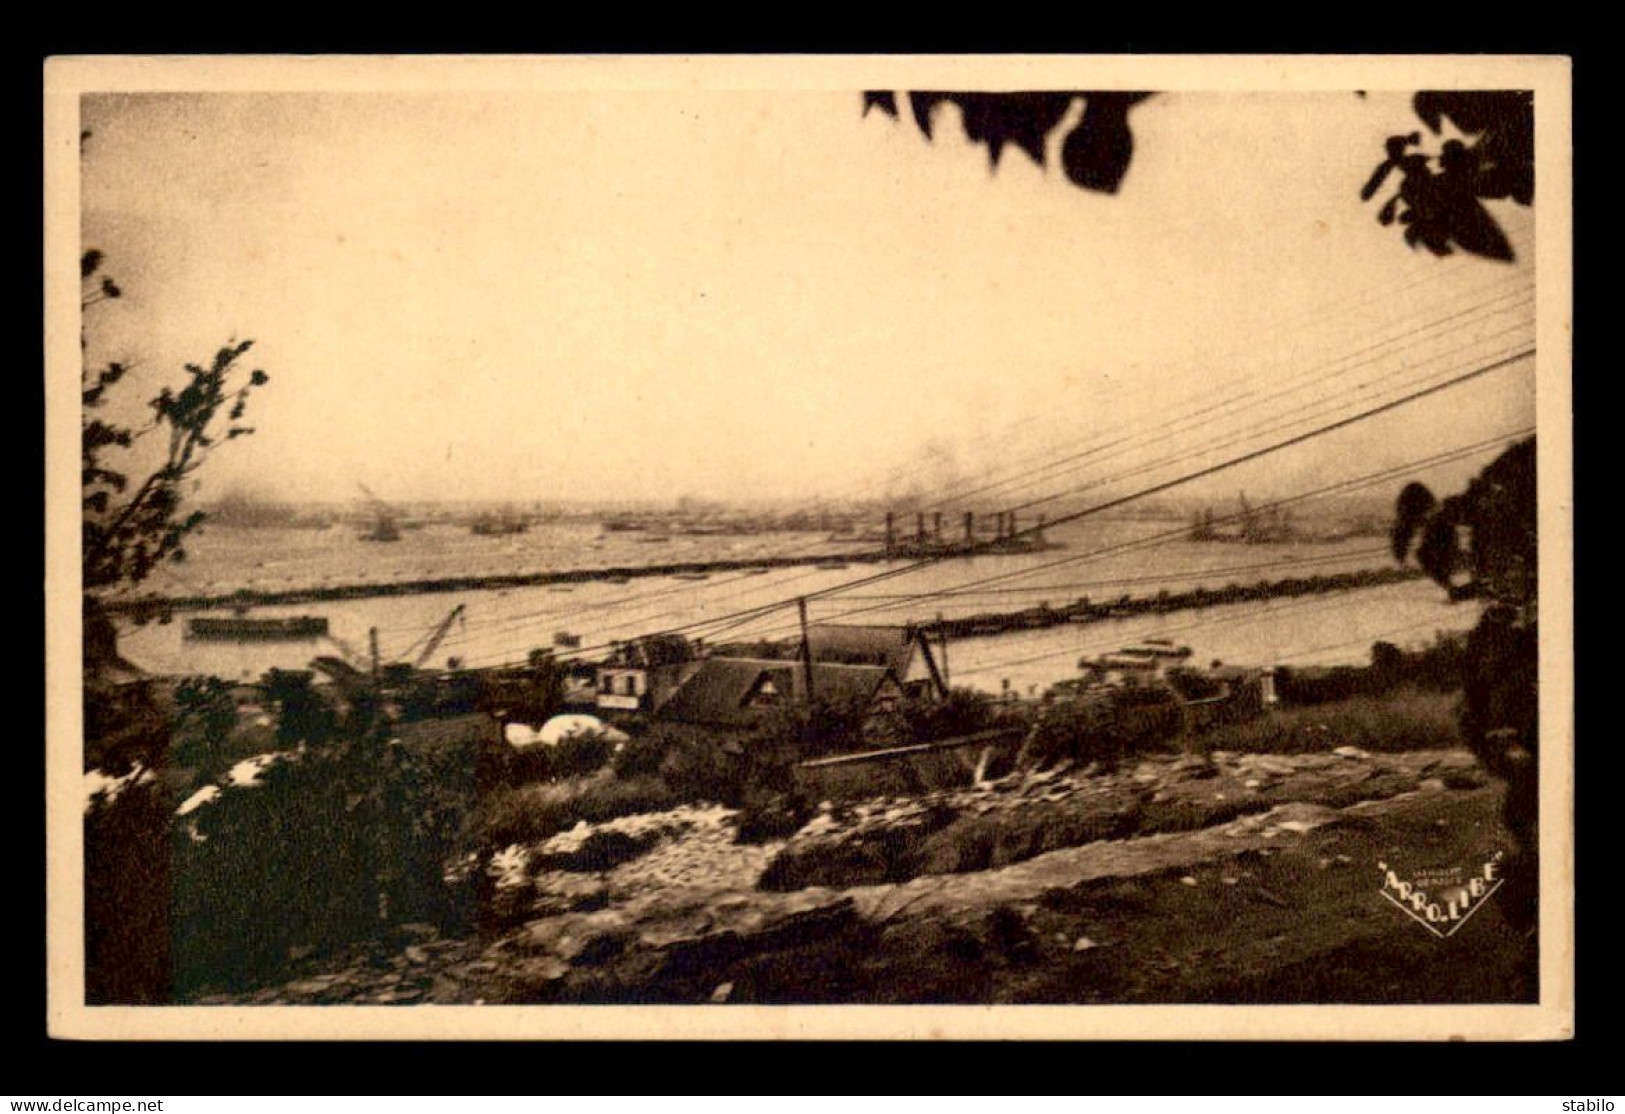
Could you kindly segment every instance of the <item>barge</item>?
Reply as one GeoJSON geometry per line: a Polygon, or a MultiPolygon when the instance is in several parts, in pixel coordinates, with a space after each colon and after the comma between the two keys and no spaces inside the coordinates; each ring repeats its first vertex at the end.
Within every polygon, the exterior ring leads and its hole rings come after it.
{"type": "Polygon", "coordinates": [[[323,637],[328,634],[328,619],[317,616],[300,616],[277,618],[250,618],[245,616],[219,617],[200,616],[188,619],[187,636],[196,639],[237,641],[302,640],[323,637]]]}

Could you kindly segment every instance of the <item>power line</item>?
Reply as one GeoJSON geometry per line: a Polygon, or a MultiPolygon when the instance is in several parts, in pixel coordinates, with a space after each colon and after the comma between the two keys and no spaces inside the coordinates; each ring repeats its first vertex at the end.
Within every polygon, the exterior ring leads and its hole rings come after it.
{"type": "MultiPolygon", "coordinates": [[[[1130,494],[1109,499],[1084,509],[1059,516],[1046,524],[1047,528],[1097,515],[1308,442],[1508,367],[1535,354],[1536,349],[1532,346],[1518,352],[1353,414],[1168,480],[1162,481],[1130,494]]],[[[808,594],[807,598],[822,598],[859,585],[876,582],[937,563],[946,557],[930,557],[915,562],[905,569],[888,571],[859,579],[842,586],[808,594]]],[[[1034,528],[1016,532],[1018,536],[1031,535],[1034,528]]],[[[971,552],[991,547],[971,547],[971,552]]]]}
{"type": "MultiPolygon", "coordinates": [[[[1260,393],[1260,386],[1248,390],[1227,394],[1217,402],[1183,415],[1178,415],[1105,444],[1100,444],[1029,470],[956,495],[954,501],[1005,488],[1016,481],[1092,456],[1109,449],[1145,440],[1160,432],[1185,432],[1218,419],[1205,416],[1241,404],[1260,393]],[[1182,425],[1200,417],[1206,419],[1182,429],[1182,425]]],[[[1289,378],[1284,388],[1279,380],[1272,384],[1276,397],[1283,397],[1345,373],[1370,361],[1357,360],[1348,367],[1342,366],[1345,362],[1422,333],[1467,314],[1475,314],[1513,295],[1529,296],[1529,291],[1510,291],[1493,299],[1429,321],[1418,327],[1311,366],[1304,372],[1289,378]],[[1307,374],[1327,368],[1334,369],[1319,377],[1307,374]]],[[[1458,328],[1475,322],[1471,317],[1458,328]]],[[[1253,379],[1262,382],[1262,375],[1253,379]]]]}
{"type": "MultiPolygon", "coordinates": [[[[1477,378],[1533,355],[1535,350],[1531,348],[1512,356],[1483,365],[1397,399],[1389,401],[1357,414],[1175,479],[1163,482],[1133,494],[1110,500],[1057,519],[1054,525],[1087,517],[1304,442],[1477,378]]],[[[660,634],[682,634],[748,617],[760,617],[793,605],[797,601],[793,598],[742,610],[737,612],[656,632],[660,634]]],[[[916,571],[948,559],[944,556],[922,559],[897,570],[889,570],[803,596],[807,599],[823,598],[860,586],[916,571]]],[[[1375,474],[1396,474],[1437,463],[1461,450],[1453,450],[1427,462],[1407,464],[1375,474]]],[[[613,646],[609,643],[573,650],[571,654],[584,654],[613,646]]],[[[1324,492],[1345,488],[1361,481],[1344,481],[1325,487],[1324,492]]],[[[1279,501],[1274,505],[1279,506],[1313,497],[1312,493],[1279,501]]],[[[1053,566],[1080,560],[1079,555],[1049,563],[1053,566]]],[[[1032,569],[988,579],[1006,579],[1014,575],[1031,575],[1032,569]]],[[[842,617],[876,609],[869,607],[843,613],[842,617]]],[[[1482,444],[1501,442],[1506,438],[1496,438],[1482,444]]],[[[921,600],[931,598],[932,593],[921,593],[921,600]]],[[[1186,533],[1184,529],[1168,534],[1174,536],[1186,533]]]]}
{"type": "MultiPolygon", "coordinates": [[[[481,621],[476,619],[475,624],[488,630],[498,629],[509,626],[522,626],[521,621],[530,617],[561,619],[592,611],[602,611],[607,609],[620,610],[651,599],[659,598],[680,592],[692,591],[679,587],[655,592],[639,593],[620,600],[574,608],[556,609],[546,609],[536,612],[505,616],[498,619],[481,621]]],[[[1390,344],[1419,332],[1460,316],[1464,313],[1471,313],[1482,309],[1517,292],[1513,291],[1463,311],[1433,320],[1418,328],[1387,338],[1354,353],[1348,353],[1318,367],[1332,366],[1350,359],[1354,356],[1390,344]]],[[[1044,497],[1020,505],[1017,509],[1025,509],[1083,490],[1099,487],[1119,479],[1135,475],[1202,454],[1198,452],[1169,458],[1091,482],[1085,488],[1044,497]]],[[[1199,414],[1235,405],[1243,398],[1257,391],[1251,391],[1239,396],[1233,396],[1196,413],[1162,423],[1162,427],[1176,425],[1182,421],[1188,421],[1199,414]]],[[[1142,432],[1131,437],[1122,439],[1086,452],[1045,465],[1035,471],[1051,470],[1070,460],[1077,459],[1104,448],[1108,448],[1148,436],[1148,432],[1142,432]]],[[[1390,374],[1371,382],[1365,383],[1349,393],[1356,394],[1371,387],[1375,383],[1394,377],[1390,374]]],[[[736,576],[719,581],[718,585],[734,583],[751,575],[750,573],[742,573],[736,576]]],[[[779,583],[787,583],[814,575],[819,570],[814,570],[785,579],[779,583]]],[[[1020,475],[999,482],[989,487],[1007,486],[1020,475]]],[[[659,618],[675,612],[668,612],[653,616],[646,616],[634,621],[639,622],[646,621],[650,618],[659,618]]],[[[1282,394],[1291,393],[1311,384],[1306,383],[1286,389],[1282,394]]],[[[1236,439],[1232,438],[1229,442],[1214,446],[1206,451],[1211,452],[1217,448],[1236,443],[1236,439]]],[[[739,597],[736,595],[721,597],[711,596],[712,602],[721,602],[725,599],[739,597]]],[[[1450,355],[1450,353],[1439,353],[1429,357],[1429,361],[1450,355]]],[[[1322,400],[1318,400],[1308,408],[1320,405],[1322,400]]],[[[1270,429],[1282,427],[1278,424],[1270,429]]],[[[1405,369],[1401,368],[1399,373],[1404,373],[1405,369]]],[[[1202,424],[1211,424],[1211,420],[1202,424]]],[[[1478,338],[1481,343],[1484,338],[1478,338]]],[[[809,554],[812,547],[808,547],[809,554]]]]}
{"type": "MultiPolygon", "coordinates": [[[[1421,285],[1442,285],[1451,274],[1469,270],[1470,260],[1462,260],[1423,273],[1405,282],[1376,284],[1352,295],[1340,297],[1300,313],[1262,326],[1271,335],[1287,336],[1300,332],[1308,325],[1330,319],[1346,318],[1351,310],[1357,309],[1379,299],[1390,303],[1398,295],[1421,285]]],[[[1207,353],[1180,361],[1179,367],[1186,369],[1256,351],[1256,344],[1239,344],[1215,354],[1207,353]]],[[[1123,384],[1108,391],[1106,401],[1129,389],[1129,385],[1123,384]]],[[[1474,294],[1497,285],[1503,280],[1499,279],[1464,292],[1474,294]]],[[[1008,428],[1012,430],[1036,420],[1038,415],[1030,415],[1008,428]]],[[[878,481],[861,488],[860,493],[873,490],[882,484],[878,481]]],[[[1444,303],[1455,300],[1461,294],[1453,294],[1445,296],[1444,303]]],[[[1440,304],[1438,299],[1430,299],[1430,311],[1440,304]]],[[[978,440],[986,440],[999,434],[989,432],[978,440]]]]}
{"type": "MultiPolygon", "coordinates": [[[[1316,399],[1293,408],[1273,414],[1262,421],[1236,431],[1225,440],[1212,442],[1205,446],[1126,469],[1102,479],[1091,481],[1083,490],[1100,487],[1188,460],[1196,459],[1222,449],[1243,443],[1251,438],[1283,430],[1306,420],[1312,420],[1347,405],[1352,405],[1355,397],[1367,393],[1372,386],[1389,381],[1412,370],[1407,366],[1340,393],[1349,400],[1327,405],[1326,400],[1316,399]]],[[[1079,488],[1069,492],[1062,492],[1037,497],[1010,508],[1016,511],[1030,509],[1076,493],[1079,488]]],[[[1525,326],[1520,324],[1486,338],[1475,339],[1472,347],[1513,332],[1522,332],[1525,326]]],[[[1438,359],[1460,356],[1464,348],[1436,355],[1423,362],[1430,363],[1438,359]]]]}
{"type": "Polygon", "coordinates": [[[1305,648],[1280,656],[1277,661],[1284,662],[1331,650],[1343,649],[1356,645],[1369,644],[1374,641],[1388,638],[1393,635],[1431,626],[1438,630],[1438,619],[1434,618],[1393,628],[1366,636],[1362,638],[1305,648]]]}
{"type": "MultiPolygon", "coordinates": [[[[1076,519],[1099,513],[1250,461],[1388,411],[1452,386],[1476,378],[1534,353],[1532,347],[1485,366],[1447,379],[1333,422],[1175,479],[1151,486],[1128,496],[1106,501],[1090,508],[1060,516],[1044,527],[1049,528],[1076,519]]],[[[946,559],[946,555],[925,558],[900,568],[887,570],[840,585],[807,593],[806,599],[817,599],[908,573],[946,559]]],[[[713,623],[727,622],[740,616],[760,614],[787,607],[794,602],[793,598],[673,629],[664,633],[681,633],[700,630],[713,623]]],[[[1236,438],[1209,448],[1169,458],[1160,463],[1131,470],[1124,475],[1131,475],[1209,453],[1236,443],[1236,438]]],[[[1070,493],[1060,493],[1026,505],[1034,505],[1096,486],[1107,480],[1094,482],[1070,493]]],[[[982,543],[952,556],[968,556],[998,543],[982,543]]],[[[660,615],[643,617],[633,622],[643,622],[673,614],[680,614],[681,610],[660,615]]],[[[1018,536],[1032,534],[1038,527],[1016,532],[1018,536]]],[[[574,652],[583,654],[602,647],[595,646],[574,652]]],[[[1282,427],[1278,424],[1260,432],[1273,432],[1282,427]]]]}
{"type": "MultiPolygon", "coordinates": [[[[1267,511],[1337,494],[1348,494],[1427,468],[1467,458],[1504,445],[1511,440],[1527,435],[1533,430],[1526,427],[1500,436],[1353,478],[1261,505],[1257,511],[1267,511]]],[[[1024,569],[1013,570],[961,583],[956,588],[977,587],[1030,576],[1059,567],[1091,561],[1116,554],[1154,548],[1188,536],[1188,527],[1181,527],[1058,559],[1024,569]]],[[[850,609],[824,618],[826,622],[846,619],[856,615],[897,609],[894,602],[850,609]]],[[[938,591],[925,591],[909,596],[913,601],[923,603],[937,597],[938,591]]],[[[1239,513],[1214,520],[1215,526],[1243,519],[1244,515],[1239,513]]]]}
{"type": "MultiPolygon", "coordinates": [[[[1244,565],[1189,568],[1152,576],[1126,577],[1089,581],[1052,583],[1012,588],[990,588],[979,591],[942,590],[935,593],[935,598],[961,598],[984,599],[997,595],[1010,594],[1028,595],[1040,592],[1064,592],[1082,589],[1170,583],[1189,577],[1210,577],[1341,562],[1363,557],[1375,556],[1388,552],[1388,546],[1377,546],[1359,550],[1320,554],[1304,557],[1287,557],[1244,565]]],[[[845,595],[846,600],[917,600],[920,593],[896,593],[889,594],[845,595]]]]}
{"type": "MultiPolygon", "coordinates": [[[[1319,490],[1268,504],[1260,509],[1289,505],[1336,491],[1351,490],[1424,467],[1432,466],[1454,458],[1460,458],[1493,444],[1505,443],[1506,437],[1499,437],[1462,449],[1452,450],[1429,458],[1373,473],[1369,476],[1337,482],[1319,490]]],[[[1097,557],[1109,552],[1145,547],[1186,535],[1187,531],[1183,528],[1137,542],[1125,543],[1088,554],[1068,556],[1035,569],[1017,570],[987,578],[981,583],[987,583],[1030,575],[1043,568],[1070,564],[1097,557]]],[[[734,619],[759,618],[793,604],[795,600],[786,600],[722,617],[711,622],[718,623],[734,619]]],[[[857,614],[893,609],[896,605],[871,605],[842,612],[824,621],[849,618],[857,614]]],[[[935,562],[921,561],[898,573],[913,571],[935,562]]],[[[934,597],[933,592],[920,593],[918,599],[923,602],[934,597]]],[[[823,594],[831,594],[842,590],[838,587],[823,594]]],[[[707,625],[703,623],[690,625],[697,628],[707,625]]],[[[872,581],[886,574],[864,579],[872,581]]]]}

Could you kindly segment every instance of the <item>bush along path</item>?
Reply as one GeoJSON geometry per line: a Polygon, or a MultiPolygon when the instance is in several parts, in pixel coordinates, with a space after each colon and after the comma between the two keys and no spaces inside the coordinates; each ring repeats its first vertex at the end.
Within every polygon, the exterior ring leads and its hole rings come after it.
{"type": "Polygon", "coordinates": [[[1500,790],[1463,750],[1378,755],[1342,748],[1311,755],[1214,755],[1148,760],[1116,772],[1052,770],[956,792],[825,808],[790,839],[752,845],[736,840],[738,814],[722,808],[691,807],[590,825],[509,850],[492,863],[505,918],[486,941],[421,940],[394,952],[378,949],[256,994],[211,1000],[249,1002],[1066,1002],[1517,1001],[1533,999],[1534,942],[1509,927],[1495,896],[1447,938],[1436,935],[1384,897],[1382,863],[1475,866],[1510,844],[1498,816],[1500,790]]]}

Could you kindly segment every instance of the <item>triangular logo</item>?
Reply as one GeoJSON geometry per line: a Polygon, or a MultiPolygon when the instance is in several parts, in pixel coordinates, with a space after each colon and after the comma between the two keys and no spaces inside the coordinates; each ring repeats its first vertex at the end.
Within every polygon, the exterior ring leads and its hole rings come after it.
{"type": "Polygon", "coordinates": [[[1443,939],[1454,935],[1489,899],[1503,884],[1500,869],[1504,853],[1497,851],[1476,868],[1470,870],[1462,867],[1432,868],[1403,874],[1384,861],[1377,864],[1383,878],[1379,893],[1397,908],[1438,938],[1443,939]]]}

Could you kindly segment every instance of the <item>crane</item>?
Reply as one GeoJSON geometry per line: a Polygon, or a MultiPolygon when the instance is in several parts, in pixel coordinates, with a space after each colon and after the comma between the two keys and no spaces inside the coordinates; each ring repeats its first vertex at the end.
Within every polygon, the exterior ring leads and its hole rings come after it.
{"type": "MultiPolygon", "coordinates": [[[[311,663],[314,667],[344,687],[355,687],[375,682],[368,679],[375,677],[379,667],[376,657],[376,630],[373,634],[374,653],[370,656],[362,653],[347,642],[329,632],[327,639],[338,649],[341,656],[320,656],[311,663]]],[[[407,658],[419,645],[415,642],[404,651],[397,665],[406,664],[412,669],[421,669],[443,642],[453,624],[463,616],[467,606],[458,603],[422,640],[422,648],[408,663],[407,658]]]]}
{"type": "Polygon", "coordinates": [[[461,618],[465,610],[465,605],[457,604],[432,632],[422,650],[412,662],[413,668],[422,668],[443,641],[454,622],[461,618]]]}

